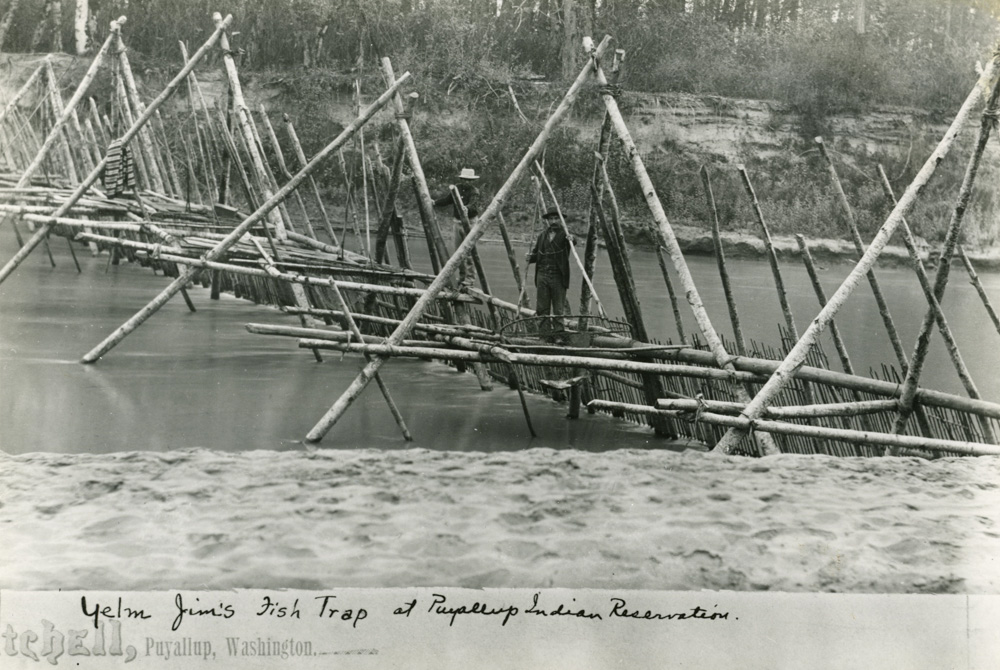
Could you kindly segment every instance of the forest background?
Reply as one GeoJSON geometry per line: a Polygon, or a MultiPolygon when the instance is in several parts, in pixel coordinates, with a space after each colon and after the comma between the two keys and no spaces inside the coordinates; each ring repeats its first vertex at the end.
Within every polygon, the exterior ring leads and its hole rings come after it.
{"type": "MultiPolygon", "coordinates": [[[[814,237],[845,237],[838,205],[811,138],[828,134],[832,115],[919,109],[927,127],[912,129],[908,148],[882,147],[860,152],[833,141],[851,162],[840,174],[864,235],[870,237],[888,211],[874,173],[876,164],[884,164],[900,194],[937,141],[933,125],[948,122],[976,79],[975,64],[989,58],[1000,34],[1000,0],[89,0],[3,0],[0,5],[0,49],[6,52],[84,51],[104,39],[110,19],[128,15],[125,35],[135,69],[150,79],[177,70],[179,39],[196,45],[212,31],[211,12],[233,13],[233,41],[245,78],[279,89],[308,152],[320,149],[341,126],[325,111],[332,96],[350,96],[356,79],[370,96],[383,87],[377,66],[380,56],[390,56],[398,72],[411,71],[420,99],[414,130],[426,172],[433,183],[445,184],[461,166],[482,172],[485,196],[497,190],[583,63],[582,37],[611,35],[628,56],[620,102],[626,114],[646,94],[681,93],[730,99],[770,100],[793,113],[797,137],[779,154],[757,155],[750,146],[740,158],[752,175],[773,233],[805,232],[814,237]],[[437,111],[462,108],[462,123],[444,122],[437,111]]],[[[704,162],[714,163],[715,187],[724,229],[754,231],[752,213],[731,161],[666,144],[644,158],[672,222],[705,228],[707,220],[698,169],[704,162]]],[[[569,211],[585,212],[597,130],[603,109],[597,95],[578,101],[576,116],[595,120],[590,135],[567,126],[548,142],[546,169],[569,211]]],[[[987,164],[970,207],[968,242],[984,248],[1000,243],[1000,165],[987,164]]],[[[912,217],[915,227],[932,242],[946,226],[965,160],[951,158],[912,217]]],[[[610,165],[622,207],[632,222],[633,239],[642,238],[643,198],[620,155],[610,165]]],[[[332,165],[323,178],[335,198],[339,180],[332,165]]],[[[515,201],[530,210],[531,193],[524,184],[515,201]]],[[[391,124],[378,131],[388,142],[391,124]]]]}

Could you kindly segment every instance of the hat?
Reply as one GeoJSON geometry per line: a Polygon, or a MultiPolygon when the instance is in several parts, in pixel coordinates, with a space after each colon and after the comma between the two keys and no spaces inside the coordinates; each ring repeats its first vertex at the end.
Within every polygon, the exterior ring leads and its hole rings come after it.
{"type": "Polygon", "coordinates": [[[545,219],[559,219],[560,217],[559,209],[555,206],[548,208],[541,218],[545,219]]]}
{"type": "Polygon", "coordinates": [[[463,168],[458,176],[459,179],[472,180],[478,180],[479,176],[475,174],[475,170],[471,168],[463,168]]]}

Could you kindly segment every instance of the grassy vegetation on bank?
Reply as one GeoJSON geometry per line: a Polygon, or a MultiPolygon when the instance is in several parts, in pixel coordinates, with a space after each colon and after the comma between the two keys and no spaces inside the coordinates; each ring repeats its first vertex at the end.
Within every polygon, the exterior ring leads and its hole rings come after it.
{"type": "MultiPolygon", "coordinates": [[[[211,10],[234,14],[232,42],[244,73],[258,81],[278,82],[307,150],[319,148],[338,129],[327,110],[331,96],[347,97],[354,77],[370,92],[382,87],[375,68],[379,56],[390,55],[398,70],[411,70],[424,111],[415,129],[426,171],[433,184],[444,184],[459,166],[468,165],[483,173],[486,194],[498,188],[581,63],[580,37],[612,34],[628,58],[621,105],[628,110],[630,92],[673,92],[779,101],[792,110],[802,143],[764,160],[749,147],[743,156],[773,232],[842,237],[840,213],[810,138],[827,133],[830,116],[843,112],[864,113],[888,104],[928,110],[946,123],[974,82],[973,64],[989,57],[997,36],[1000,0],[708,0],[419,0],[231,0],[219,3],[190,0],[92,0],[94,42],[102,40],[110,19],[127,14],[126,37],[136,71],[166,72],[177,67],[179,39],[196,45],[212,31],[211,10]],[[515,91],[530,122],[526,124],[514,108],[507,89],[515,91]]],[[[908,151],[859,154],[832,140],[842,177],[863,233],[869,237],[885,215],[885,202],[875,177],[875,166],[882,162],[900,193],[938,139],[931,128],[913,128],[908,151]]],[[[555,132],[547,151],[547,171],[571,211],[585,213],[600,104],[594,94],[580,102],[576,114],[594,122],[591,135],[567,127],[555,132]]],[[[664,144],[644,157],[671,220],[682,224],[705,225],[705,205],[697,170],[706,158],[664,144]]],[[[930,240],[945,228],[965,163],[959,156],[945,164],[912,218],[913,227],[930,240]]],[[[995,187],[1000,171],[995,161],[984,166],[968,217],[969,243],[994,244],[1000,237],[1000,214],[995,187]]],[[[46,49],[56,42],[44,31],[46,0],[21,0],[3,46],[6,51],[46,49]]],[[[715,165],[714,183],[724,229],[753,231],[753,217],[732,165],[715,165]]],[[[628,218],[642,221],[642,196],[620,156],[610,164],[628,218]]],[[[64,45],[72,45],[72,12],[63,9],[59,28],[64,45]]],[[[513,204],[530,208],[530,193],[524,184],[513,204]]],[[[340,182],[332,167],[323,178],[331,188],[340,182]]],[[[382,129],[384,154],[389,154],[389,128],[382,129]]],[[[0,1],[0,13],[5,13],[13,0],[0,1]]],[[[642,239],[641,223],[632,238],[642,239]]]]}

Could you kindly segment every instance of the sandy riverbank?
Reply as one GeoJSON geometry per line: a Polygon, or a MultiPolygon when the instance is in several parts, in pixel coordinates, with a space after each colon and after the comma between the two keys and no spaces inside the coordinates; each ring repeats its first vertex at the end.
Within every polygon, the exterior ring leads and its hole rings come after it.
{"type": "Polygon", "coordinates": [[[1000,593],[1000,459],[842,459],[785,455],[758,460],[717,457],[697,452],[625,451],[603,453],[542,449],[485,454],[419,450],[226,453],[199,449],[102,455],[0,454],[0,587],[12,589],[130,589],[446,585],[470,587],[570,587],[868,592],[945,592],[1000,593]]]}

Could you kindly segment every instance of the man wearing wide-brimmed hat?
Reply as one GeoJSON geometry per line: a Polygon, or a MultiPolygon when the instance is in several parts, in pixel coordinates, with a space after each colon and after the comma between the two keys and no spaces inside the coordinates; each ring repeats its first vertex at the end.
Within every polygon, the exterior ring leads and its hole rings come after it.
{"type": "MultiPolygon", "coordinates": [[[[472,168],[463,168],[457,176],[455,186],[467,211],[470,223],[479,215],[478,202],[480,191],[475,184],[480,178],[472,168]]],[[[450,186],[445,192],[435,198],[433,203],[435,207],[451,205],[454,222],[453,231],[453,238],[454,248],[458,247],[465,238],[465,234],[461,222],[461,218],[458,203],[453,199],[450,186]]],[[[459,282],[463,285],[468,285],[472,283],[473,269],[471,257],[467,257],[459,269],[459,282]]]]}
{"type": "MultiPolygon", "coordinates": [[[[534,246],[527,256],[527,264],[536,263],[535,281],[536,289],[536,315],[562,317],[566,312],[567,300],[566,296],[570,281],[570,271],[569,264],[570,244],[561,222],[559,211],[555,206],[546,211],[543,217],[548,226],[538,237],[534,246]]],[[[543,331],[550,331],[559,323],[557,319],[543,319],[541,326],[543,331]]]]}

